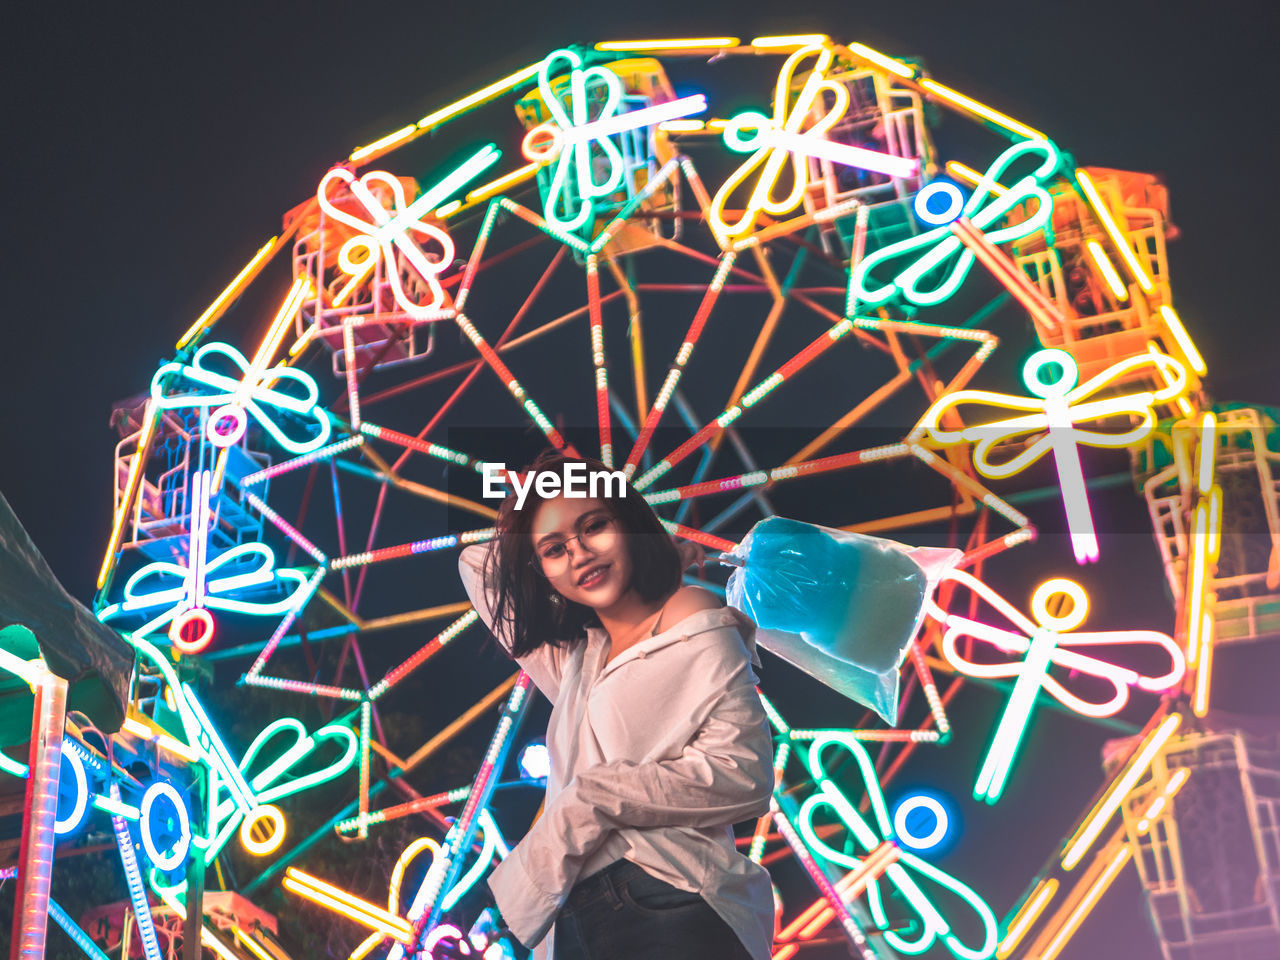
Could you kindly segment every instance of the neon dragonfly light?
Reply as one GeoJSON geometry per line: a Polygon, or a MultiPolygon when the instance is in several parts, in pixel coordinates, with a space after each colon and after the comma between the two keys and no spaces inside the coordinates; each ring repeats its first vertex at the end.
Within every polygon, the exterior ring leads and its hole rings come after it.
{"type": "Polygon", "coordinates": [[[205,858],[210,864],[238,826],[242,845],[251,853],[262,855],[272,852],[283,841],[285,829],[283,816],[273,802],[336,777],[351,766],[358,752],[357,738],[351,729],[340,724],[329,724],[308,736],[302,723],[292,718],[280,718],[264,729],[247,749],[240,763],[236,764],[189,686],[182,684],[182,693],[200,729],[198,746],[204,751],[210,774],[208,790],[209,805],[208,828],[210,833],[205,858]],[[292,732],[294,739],[284,752],[258,774],[247,774],[262,748],[281,731],[292,732]],[[303,760],[326,744],[336,744],[339,750],[338,758],[314,771],[284,779],[303,760]],[[255,836],[255,827],[266,826],[265,838],[255,836]]]}
{"type": "Polygon", "coordinates": [[[167,561],[155,561],[139,569],[126,582],[121,601],[103,608],[97,617],[104,622],[124,616],[165,608],[163,612],[134,630],[134,637],[146,637],[166,623],[173,623],[168,635],[172,641],[176,629],[180,630],[182,618],[192,610],[193,584],[198,583],[199,609],[207,608],[254,616],[269,616],[287,613],[301,605],[310,594],[312,585],[306,574],[293,568],[275,569],[275,553],[263,543],[239,544],[208,561],[203,545],[194,556],[194,565],[185,566],[167,561]],[[235,599],[234,594],[242,590],[270,586],[284,587],[289,591],[282,599],[268,602],[235,599]]]}
{"type": "MultiPolygon", "coordinates": [[[[708,216],[713,230],[722,243],[751,232],[761,212],[779,216],[793,210],[802,200],[808,181],[806,155],[837,145],[825,140],[824,135],[845,113],[850,100],[846,86],[825,77],[834,59],[833,51],[820,43],[806,45],[792,53],[782,65],[775,88],[772,119],[757,113],[741,114],[724,129],[724,140],[731,148],[740,152],[750,150],[757,141],[761,145],[724,183],[713,198],[708,216]],[[740,217],[732,223],[725,222],[725,214],[731,195],[752,176],[759,173],[740,217]],[[796,84],[794,78],[803,60],[816,54],[817,59],[793,103],[788,107],[789,92],[796,84]],[[815,106],[821,103],[823,92],[835,97],[834,106],[802,133],[801,128],[815,106]],[[775,188],[788,159],[792,167],[792,188],[781,198],[775,197],[775,188]],[[757,135],[749,140],[742,136],[742,130],[755,127],[757,135]]],[[[837,162],[852,162],[853,155],[841,155],[846,158],[837,162]]]]}
{"type": "Polygon", "coordinates": [[[1152,407],[1178,396],[1186,389],[1187,375],[1181,362],[1154,351],[1118,362],[1077,387],[1078,367],[1067,352],[1053,349],[1035,352],[1024,366],[1023,377],[1033,398],[981,390],[961,390],[945,395],[929,408],[911,437],[926,433],[941,446],[973,441],[973,465],[987,478],[1004,478],[1018,473],[1051,451],[1054,455],[1076,561],[1080,564],[1098,559],[1098,547],[1077,447],[1081,444],[1098,447],[1127,447],[1146,437],[1156,424],[1152,407]],[[1021,411],[1025,414],[957,429],[942,428],[942,419],[964,403],[1021,411]],[[1135,369],[1150,364],[1166,382],[1162,389],[1089,400],[1135,369]],[[992,462],[990,455],[997,445],[1042,430],[1046,433],[1018,454],[1000,463],[992,462]],[[1120,416],[1140,417],[1139,424],[1123,432],[1111,433],[1080,429],[1076,424],[1120,416]],[[1041,373],[1056,365],[1058,377],[1047,381],[1041,373]]]}
{"type": "Polygon", "coordinates": [[[358,178],[346,167],[336,167],[324,175],[317,189],[317,201],[326,215],[360,232],[346,241],[338,251],[337,264],[351,278],[332,301],[337,307],[371,274],[381,258],[396,304],[408,315],[419,318],[435,314],[444,303],[445,295],[438,276],[453,264],[456,247],[447,233],[436,225],[422,222],[421,217],[435,210],[442,202],[482,174],[498,160],[502,152],[493,144],[487,144],[406,207],[403,187],[398,179],[385,171],[372,171],[358,178]],[[396,255],[397,250],[430,291],[430,302],[417,305],[405,291],[396,255]],[[364,220],[338,207],[331,198],[332,188],[339,184],[346,187],[364,209],[370,219],[364,220]],[[428,259],[419,242],[419,237],[438,245],[440,252],[434,259],[428,259]],[[390,193],[393,207],[389,212],[373,191],[381,187],[390,193]]]}
{"type": "Polygon", "coordinates": [[[214,622],[204,603],[206,588],[206,560],[210,522],[209,502],[212,471],[199,469],[192,476],[190,501],[190,527],[187,574],[184,587],[185,594],[171,620],[168,633],[171,644],[183,654],[196,654],[207,648],[214,636],[214,622]],[[195,632],[188,637],[188,628],[195,625],[195,632]]]}
{"type": "MultiPolygon", "coordinates": [[[[772,119],[756,111],[741,112],[726,124],[722,134],[725,144],[735,152],[756,154],[738,172],[744,179],[746,167],[766,163],[766,170],[757,182],[757,192],[751,196],[753,205],[762,186],[765,198],[757,207],[781,214],[793,208],[800,200],[794,187],[789,197],[795,198],[788,207],[779,203],[776,209],[769,209],[768,196],[776,182],[788,152],[792,155],[798,183],[802,189],[807,183],[807,172],[800,158],[806,156],[873,171],[897,178],[914,177],[919,171],[918,160],[827,140],[822,134],[843,116],[848,100],[847,88],[833,81],[825,81],[820,78],[814,83],[807,82],[796,105],[784,116],[786,91],[780,88],[775,94],[775,111],[772,119]],[[822,89],[838,92],[836,105],[815,124],[801,134],[798,129],[812,107],[814,99],[822,89]],[[767,165],[775,161],[773,170],[767,165]]],[[[796,56],[817,52],[821,56],[827,53],[823,44],[819,43],[803,47],[796,56]]],[[[731,178],[716,198],[727,198],[726,190],[731,190],[741,181],[731,178]]],[[[827,58],[810,76],[810,82],[830,63],[827,58]]],[[[734,235],[745,231],[733,230],[734,235]]]]}
{"type": "MultiPolygon", "coordinates": [[[[950,298],[964,281],[977,258],[954,233],[949,220],[935,214],[937,226],[914,237],[892,243],[864,257],[851,272],[847,314],[851,315],[857,302],[871,306],[883,304],[899,294],[916,306],[931,306],[950,298]],[[889,282],[878,282],[873,275],[884,263],[913,256],[911,263],[901,267],[889,282]]],[[[1048,223],[1053,200],[1042,184],[1056,172],[1061,161],[1056,147],[1048,140],[1028,140],[1012,146],[999,155],[982,176],[958,214],[965,218],[993,244],[1020,239],[1042,229],[1048,223]],[[998,181],[1011,165],[1028,156],[1040,156],[1040,164],[1005,191],[998,181]],[[1004,219],[1014,208],[1034,198],[1038,202],[1035,212],[1018,223],[988,230],[1004,219]]]]}
{"type": "Polygon", "coordinates": [[[619,75],[604,67],[584,68],[582,57],[564,48],[550,53],[542,62],[538,74],[539,93],[552,118],[530,129],[523,139],[523,153],[529,160],[544,164],[556,163],[545,203],[545,218],[553,227],[572,232],[586,225],[594,217],[594,200],[619,190],[625,171],[622,154],[610,136],[706,110],[705,96],[697,95],[618,114],[625,90],[619,75]],[[557,60],[570,64],[568,110],[551,85],[551,75],[557,60]],[[604,85],[604,99],[595,118],[589,116],[594,101],[588,90],[588,83],[604,85]],[[607,172],[602,182],[596,179],[597,164],[593,149],[603,155],[607,172]]]}
{"type": "MultiPolygon", "coordinates": [[[[897,951],[908,954],[924,953],[938,940],[959,960],[985,960],[993,955],[997,944],[997,923],[989,906],[967,885],[906,850],[899,849],[897,859],[885,866],[885,875],[917,915],[922,932],[918,938],[908,941],[890,927],[877,877],[867,883],[868,902],[873,919],[883,931],[884,941],[897,951]],[[975,947],[964,944],[908,871],[913,871],[956,894],[977,913],[983,929],[982,945],[975,947]]],[[[868,855],[884,843],[895,841],[889,813],[873,764],[865,749],[846,731],[831,731],[814,740],[809,748],[806,763],[819,790],[804,801],[797,815],[797,826],[810,849],[827,860],[851,870],[860,869],[864,860],[833,848],[819,838],[813,824],[814,813],[823,806],[833,811],[868,855]],[[862,816],[840,789],[828,777],[822,761],[823,749],[836,744],[852,753],[864,781],[878,833],[862,816]]]]}
{"type": "Polygon", "coordinates": [[[974,786],[974,797],[993,805],[1000,798],[1034,708],[1037,695],[1042,688],[1068,708],[1089,718],[1112,717],[1128,703],[1130,686],[1154,693],[1174,687],[1185,674],[1186,662],[1180,647],[1166,634],[1148,630],[1070,633],[1085,620],[1088,610],[1088,596],[1076,582],[1059,577],[1043,582],[1034,592],[1031,603],[1033,622],[987,585],[962,570],[950,570],[941,579],[965,585],[1018,628],[1013,631],[944,612],[929,598],[925,610],[945,627],[942,648],[945,658],[957,671],[968,676],[992,679],[1017,678],[974,786]],[[1096,646],[1148,649],[1159,648],[1169,655],[1170,669],[1161,676],[1149,676],[1081,651],[1096,646]],[[1073,694],[1047,672],[1053,665],[1100,680],[1112,688],[1109,699],[1088,700],[1073,694]],[[988,644],[1000,653],[1023,657],[1021,661],[977,663],[967,659],[957,650],[957,640],[963,635],[988,644]],[[1067,596],[1072,604],[1067,612],[1051,613],[1052,597],[1067,596]]]}
{"type": "Polygon", "coordinates": [[[206,432],[214,446],[228,447],[243,436],[248,416],[252,416],[281,447],[298,456],[324,446],[331,432],[330,420],[318,405],[319,391],[315,380],[306,373],[284,365],[257,371],[239,350],[225,343],[213,342],[199,348],[189,365],[175,361],[162,365],[152,378],[151,395],[158,406],[165,409],[214,408],[206,432]],[[289,436],[274,419],[273,413],[284,413],[309,421],[314,435],[295,439],[289,436]],[[198,392],[175,395],[164,393],[165,380],[173,375],[198,392]],[[220,357],[241,372],[239,377],[217,372],[205,365],[213,357],[220,357]],[[277,388],[288,380],[302,388],[303,396],[296,396],[277,388]],[[233,422],[230,430],[221,426],[228,421],[233,422]]]}
{"type": "Polygon", "coordinates": [[[337,721],[308,734],[302,722],[292,718],[279,718],[260,732],[237,765],[193,690],[178,679],[171,660],[147,639],[132,634],[129,638],[141,656],[158,669],[183,729],[180,738],[208,772],[208,835],[193,837],[192,845],[203,850],[206,865],[211,864],[238,825],[242,842],[250,852],[266,853],[284,839],[284,819],[274,802],[332,779],[350,767],[358,754],[355,732],[337,721]],[[296,767],[325,745],[337,745],[339,758],[316,769],[300,773],[296,767]],[[259,755],[267,756],[266,745],[286,731],[294,735],[283,751],[257,772],[250,772],[259,761],[259,755]],[[265,841],[254,837],[254,827],[262,825],[271,827],[265,841]]]}

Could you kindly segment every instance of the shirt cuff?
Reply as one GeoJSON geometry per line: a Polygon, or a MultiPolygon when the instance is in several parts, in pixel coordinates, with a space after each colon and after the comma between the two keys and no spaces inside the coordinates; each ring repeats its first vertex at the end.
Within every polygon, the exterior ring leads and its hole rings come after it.
{"type": "Polygon", "coordinates": [[[553,923],[560,907],[560,901],[542,890],[525,867],[521,845],[517,844],[488,876],[487,883],[507,927],[526,948],[533,948],[543,939],[553,923]]]}

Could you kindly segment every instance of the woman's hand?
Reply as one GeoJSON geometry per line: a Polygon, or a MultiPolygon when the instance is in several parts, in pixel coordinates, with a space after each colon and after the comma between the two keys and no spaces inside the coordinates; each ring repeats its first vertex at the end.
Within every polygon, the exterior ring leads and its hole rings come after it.
{"type": "Polygon", "coordinates": [[[694,541],[685,540],[677,543],[677,550],[680,557],[682,571],[696,564],[698,568],[699,578],[704,578],[705,552],[702,546],[694,541]]]}

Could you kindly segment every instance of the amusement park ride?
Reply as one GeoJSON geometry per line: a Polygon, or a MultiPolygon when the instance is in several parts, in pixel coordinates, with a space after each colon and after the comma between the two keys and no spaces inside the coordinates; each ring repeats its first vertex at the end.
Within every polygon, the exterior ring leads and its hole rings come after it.
{"type": "Polygon", "coordinates": [[[762,682],[776,747],[774,807],[739,840],[757,863],[793,858],[811,883],[779,900],[774,957],[951,955],[959,960],[1059,957],[1122,871],[1136,870],[1165,960],[1273,960],[1280,955],[1280,736],[1232,719],[1212,697],[1214,661],[1224,646],[1276,643],[1280,622],[1280,434],[1273,409],[1210,401],[1201,383],[1207,367],[1176,307],[1168,267],[1169,195],[1152,174],[1077,165],[1049,136],[932,78],[921,63],[816,35],[623,41],[559,50],[359,149],[329,171],[178,341],[143,397],[119,407],[114,505],[93,611],[137,651],[127,715],[117,731],[63,705],[45,661],[0,647],[0,675],[38,691],[28,758],[0,752],[0,777],[16,800],[27,780],[22,847],[7,846],[7,871],[21,880],[12,956],[42,957],[50,916],[90,956],[212,956],[266,960],[290,956],[255,896],[284,886],[286,905],[336,911],[364,938],[351,957],[418,955],[471,921],[456,906],[522,830],[490,805],[536,691],[522,670],[495,687],[407,757],[392,752],[378,714],[412,683],[448,687],[432,662],[447,645],[478,641],[477,615],[436,557],[491,538],[496,509],[478,497],[486,452],[461,444],[476,396],[503,403],[546,444],[623,469],[674,535],[726,555],[779,498],[876,469],[916,499],[892,515],[852,515],[846,502],[813,495],[805,519],[832,528],[960,548],[960,563],[940,578],[901,669],[897,724],[845,712],[822,730],[793,727],[762,682]],[[1095,722],[1140,710],[1139,732],[1110,743],[1095,795],[1072,822],[1048,826],[1042,867],[1014,902],[998,902],[929,859],[948,829],[946,805],[922,792],[888,803],[883,792],[910,756],[968,739],[984,745],[972,792],[994,818],[1037,713],[1053,706],[1095,722]],[[1121,454],[1146,504],[1176,617],[1138,629],[1110,629],[1076,579],[1112,547],[1090,508],[1091,467],[1121,454]],[[396,863],[386,901],[375,904],[308,870],[306,855],[321,834],[364,843],[388,822],[413,815],[423,828],[396,863]],[[91,819],[118,849],[131,899],[71,916],[48,895],[56,838],[81,834],[91,819]],[[181,666],[192,657],[243,666],[241,685],[272,691],[281,713],[248,742],[231,742],[181,666]],[[406,778],[466,728],[489,723],[493,734],[475,777],[439,795],[420,795],[406,778]],[[747,93],[769,106],[728,116],[714,95],[686,91],[735,58],[766,64],[773,81],[747,93]],[[758,459],[743,430],[777,401],[800,406],[820,426],[790,430],[787,451],[758,459]],[[288,830],[294,797],[341,776],[355,793],[311,839],[288,830]],[[1068,537],[1041,537],[1015,503],[1048,466],[1068,537]],[[1059,573],[1023,596],[984,571],[1004,552],[1036,552],[1059,573]],[[215,338],[224,314],[278,282],[283,293],[239,344],[215,338]],[[229,843],[263,859],[259,874],[233,891],[203,889],[229,843]],[[996,724],[975,724],[950,705],[973,682],[1001,690],[996,724]],[[1003,366],[994,316],[1016,314],[1033,349],[1003,366]],[[934,140],[944,114],[973,122],[976,146],[945,154],[934,140]],[[595,423],[590,449],[572,443],[563,416],[582,412],[595,423]],[[431,139],[432,163],[410,178],[396,161],[431,139]],[[310,697],[325,701],[327,721],[310,727],[292,717],[310,697]],[[312,648],[340,648],[336,669],[319,676],[312,648]],[[886,443],[858,439],[897,423],[886,443]]]}

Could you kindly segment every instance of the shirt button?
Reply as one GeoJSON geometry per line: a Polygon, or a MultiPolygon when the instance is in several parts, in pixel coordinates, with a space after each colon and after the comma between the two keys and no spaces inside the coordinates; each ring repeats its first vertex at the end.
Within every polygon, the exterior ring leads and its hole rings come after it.
{"type": "Polygon", "coordinates": [[[637,653],[637,659],[645,659],[647,655],[646,651],[641,651],[637,653]]]}

